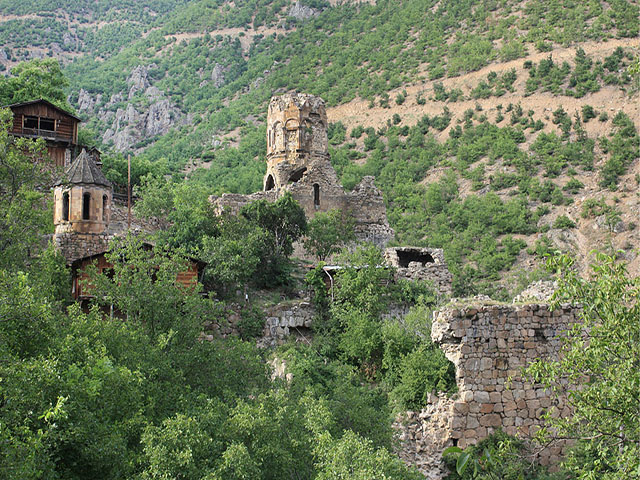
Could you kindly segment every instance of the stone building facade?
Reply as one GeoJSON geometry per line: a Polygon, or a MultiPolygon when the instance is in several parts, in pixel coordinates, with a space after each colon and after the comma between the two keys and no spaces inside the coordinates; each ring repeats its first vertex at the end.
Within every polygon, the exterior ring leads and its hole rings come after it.
{"type": "Polygon", "coordinates": [[[432,282],[435,289],[438,294],[444,296],[450,296],[452,292],[452,282],[453,278],[451,273],[448,269],[444,257],[443,249],[438,249],[404,246],[406,247],[393,247],[385,249],[384,254],[385,259],[388,264],[396,268],[396,277],[411,280],[428,281],[432,282]]]}
{"type": "Polygon", "coordinates": [[[344,190],[330,161],[328,150],[327,117],[324,102],[321,98],[307,94],[295,93],[273,97],[269,104],[267,120],[267,169],[264,179],[264,191],[248,195],[224,194],[220,197],[209,197],[218,213],[225,212],[237,214],[244,205],[260,199],[275,201],[286,192],[290,192],[304,210],[308,218],[312,218],[316,213],[336,209],[351,213],[356,222],[355,230],[358,240],[372,242],[382,247],[395,235],[388,223],[382,194],[374,184],[372,177],[365,177],[350,193],[344,190]]]}
{"type": "MultiPolygon", "coordinates": [[[[561,348],[560,334],[579,319],[579,309],[568,305],[551,311],[548,304],[502,305],[479,304],[448,308],[434,314],[431,338],[455,365],[458,391],[452,398],[433,395],[428,406],[420,412],[410,412],[400,429],[402,440],[401,457],[409,463],[415,465],[430,479],[443,479],[446,475],[441,459],[442,452],[447,446],[456,445],[462,448],[476,443],[498,429],[525,439],[530,438],[543,423],[543,413],[552,409],[554,415],[567,416],[571,413],[563,399],[558,399],[542,386],[527,382],[522,376],[521,369],[537,358],[557,358],[561,348]]],[[[544,465],[553,465],[559,462],[567,445],[560,442],[540,451],[538,460],[544,465]]]]}

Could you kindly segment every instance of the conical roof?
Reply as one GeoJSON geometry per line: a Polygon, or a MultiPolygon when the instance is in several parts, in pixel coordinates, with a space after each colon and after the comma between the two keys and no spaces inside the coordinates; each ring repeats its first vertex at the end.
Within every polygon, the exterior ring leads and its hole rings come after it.
{"type": "Polygon", "coordinates": [[[101,185],[111,189],[111,184],[104,175],[91,156],[84,149],[76,158],[65,171],[64,177],[55,184],[60,185],[68,183],[72,184],[101,185]]]}

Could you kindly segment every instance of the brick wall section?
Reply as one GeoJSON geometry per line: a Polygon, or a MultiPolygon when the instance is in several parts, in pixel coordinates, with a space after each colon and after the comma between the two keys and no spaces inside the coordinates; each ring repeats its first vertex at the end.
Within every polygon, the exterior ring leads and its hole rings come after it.
{"type": "MultiPolygon", "coordinates": [[[[416,416],[410,417],[401,429],[404,440],[400,454],[405,460],[418,466],[431,479],[445,478],[441,465],[437,467],[443,447],[455,444],[463,448],[476,443],[499,428],[509,434],[528,439],[543,423],[542,414],[551,407],[555,407],[557,415],[566,416],[570,413],[563,400],[557,400],[541,386],[528,383],[522,378],[521,369],[536,358],[557,358],[561,347],[559,335],[578,319],[579,309],[566,305],[551,312],[547,304],[505,305],[482,305],[448,308],[434,314],[432,338],[455,365],[458,392],[451,401],[443,397],[433,397],[433,403],[416,416]]],[[[555,445],[540,452],[538,460],[544,465],[558,463],[566,445],[555,445]]]]}

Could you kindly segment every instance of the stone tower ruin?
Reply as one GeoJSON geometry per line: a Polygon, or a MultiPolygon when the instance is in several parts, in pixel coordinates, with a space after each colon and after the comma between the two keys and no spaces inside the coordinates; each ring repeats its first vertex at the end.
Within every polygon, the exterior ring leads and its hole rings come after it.
{"type": "Polygon", "coordinates": [[[212,196],[210,200],[219,213],[225,212],[237,214],[243,206],[257,200],[274,201],[288,191],[304,210],[307,218],[312,218],[316,213],[336,209],[351,213],[356,222],[355,229],[359,241],[369,241],[383,248],[395,235],[387,222],[386,209],[382,195],[373,182],[373,177],[366,177],[350,192],[345,192],[331,163],[328,150],[328,121],[324,102],[320,97],[302,93],[289,93],[279,96],[273,96],[269,104],[267,119],[267,164],[263,191],[248,195],[224,194],[220,197],[212,196]]]}
{"type": "Polygon", "coordinates": [[[307,94],[287,94],[282,96],[272,98],[268,107],[267,124],[267,170],[264,181],[264,190],[285,188],[287,184],[299,181],[314,161],[324,162],[329,161],[327,129],[327,117],[324,103],[321,98],[307,94]]]}
{"type": "Polygon", "coordinates": [[[56,182],[54,190],[54,209],[55,241],[69,264],[76,259],[102,251],[106,248],[109,236],[107,230],[111,216],[112,194],[112,186],[90,155],[84,149],[65,171],[64,176],[56,182]]]}

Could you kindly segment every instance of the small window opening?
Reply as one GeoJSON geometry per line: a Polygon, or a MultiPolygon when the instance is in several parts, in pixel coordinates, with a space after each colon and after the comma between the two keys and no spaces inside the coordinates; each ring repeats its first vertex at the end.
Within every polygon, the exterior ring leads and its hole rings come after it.
{"type": "Polygon", "coordinates": [[[38,127],[38,117],[30,116],[25,116],[24,118],[23,127],[26,128],[33,129],[37,129],[38,127]]]}
{"type": "Polygon", "coordinates": [[[51,131],[55,131],[55,121],[54,119],[46,118],[40,118],[40,129],[42,130],[51,131]]]}
{"type": "Polygon", "coordinates": [[[275,185],[274,179],[273,179],[272,175],[269,175],[265,183],[265,191],[268,191],[274,189],[275,185]]]}
{"type": "Polygon", "coordinates": [[[83,196],[83,201],[82,216],[83,220],[89,220],[90,218],[90,201],[91,197],[89,193],[84,193],[83,196]]]}
{"type": "Polygon", "coordinates": [[[320,205],[320,188],[318,184],[316,183],[317,184],[313,184],[314,205],[317,209],[320,205]]]}
{"type": "Polygon", "coordinates": [[[432,256],[428,253],[417,250],[399,250],[397,251],[399,267],[405,268],[409,267],[409,264],[413,262],[418,262],[424,266],[428,263],[436,263],[432,256]]]}
{"type": "Polygon", "coordinates": [[[102,212],[102,218],[103,222],[106,222],[107,218],[108,197],[107,195],[103,195],[102,212]]]}
{"type": "Polygon", "coordinates": [[[69,194],[70,193],[67,192],[63,193],[62,202],[62,220],[65,221],[69,221],[69,208],[70,210],[69,194]]]}

